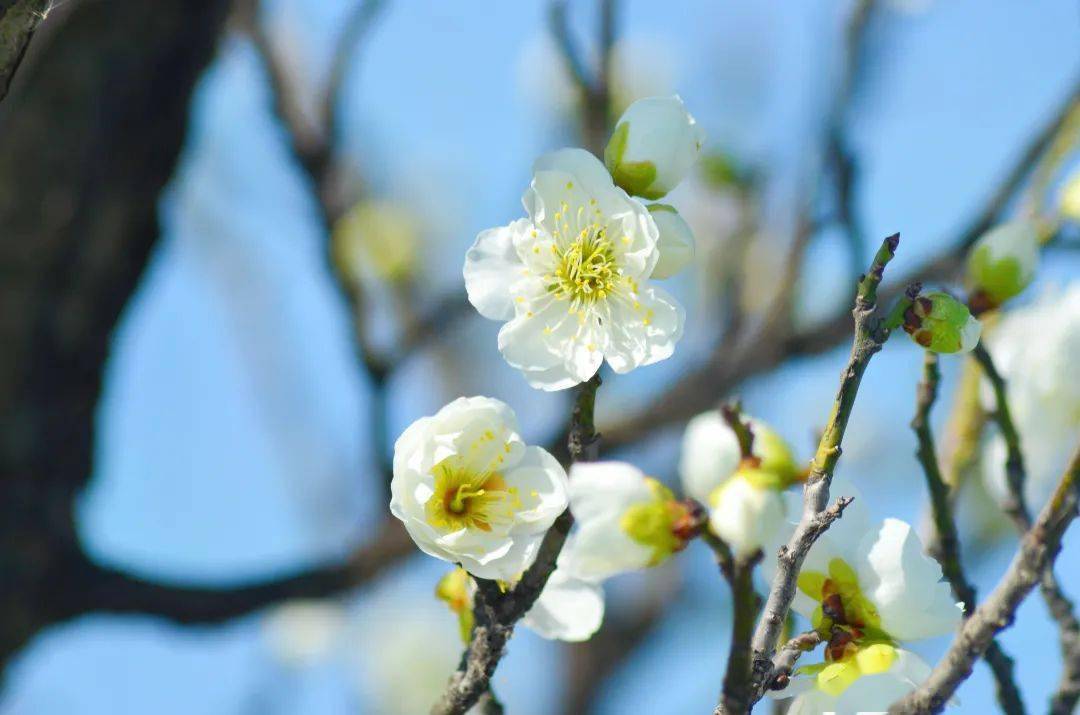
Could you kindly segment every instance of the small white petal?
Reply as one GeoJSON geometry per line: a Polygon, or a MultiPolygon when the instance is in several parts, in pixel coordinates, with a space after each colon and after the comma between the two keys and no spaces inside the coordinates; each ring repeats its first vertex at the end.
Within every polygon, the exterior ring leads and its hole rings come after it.
{"type": "Polygon", "coordinates": [[[603,589],[599,584],[579,579],[569,575],[564,569],[558,568],[551,576],[539,597],[522,621],[528,627],[542,637],[553,640],[576,642],[588,640],[601,626],[604,613],[604,600],[603,589]]]}
{"type": "Polygon", "coordinates": [[[665,204],[653,204],[648,207],[658,229],[658,244],[659,258],[649,278],[656,279],[666,279],[679,273],[693,259],[695,247],[694,235],[689,225],[675,209],[665,204]]]}
{"type": "Polygon", "coordinates": [[[514,316],[514,306],[510,288],[520,277],[524,265],[518,255],[515,245],[515,235],[527,232],[531,227],[529,220],[521,219],[506,226],[490,229],[479,234],[475,242],[466,254],[463,272],[468,299],[484,318],[506,321],[514,316]]]}
{"type": "Polygon", "coordinates": [[[883,630],[901,641],[913,641],[947,634],[955,630],[962,617],[962,611],[953,599],[948,584],[942,581],[942,572],[939,564],[923,553],[923,547],[917,535],[908,523],[895,519],[886,519],[877,532],[868,534],[859,549],[866,555],[855,566],[863,592],[876,605],[883,630]]]}

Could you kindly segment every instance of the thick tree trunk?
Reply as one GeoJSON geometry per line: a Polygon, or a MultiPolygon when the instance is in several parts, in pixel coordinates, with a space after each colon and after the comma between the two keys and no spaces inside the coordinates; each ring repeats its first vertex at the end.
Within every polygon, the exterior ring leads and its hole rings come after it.
{"type": "Polygon", "coordinates": [[[72,524],[72,501],[91,473],[94,418],[110,337],[121,312],[135,288],[159,232],[157,201],[173,174],[185,137],[193,87],[212,57],[227,14],[226,0],[90,0],[75,7],[48,40],[0,112],[0,430],[0,663],[42,627],[77,611],[85,575],[93,570],[79,551],[72,524]]]}

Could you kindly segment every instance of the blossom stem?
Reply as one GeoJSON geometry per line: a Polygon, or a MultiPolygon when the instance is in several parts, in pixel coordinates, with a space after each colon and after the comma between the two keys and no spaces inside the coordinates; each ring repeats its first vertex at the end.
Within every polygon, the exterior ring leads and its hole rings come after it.
{"type": "MultiPolygon", "coordinates": [[[[1021,534],[1031,530],[1031,516],[1024,493],[1027,474],[1019,433],[1012,419],[1008,401],[1006,384],[985,347],[980,342],[973,351],[973,356],[979,364],[992,387],[995,399],[994,419],[1006,444],[1006,479],[1009,493],[1002,507],[1021,534]]],[[[1058,687],[1052,698],[1049,712],[1053,715],[1067,715],[1073,712],[1080,697],[1080,623],[1075,614],[1074,605],[1065,593],[1057,579],[1051,561],[1040,576],[1040,587],[1043,599],[1058,627],[1060,645],[1064,666],[1058,687]]]]}
{"type": "MultiPolygon", "coordinates": [[[[840,516],[851,499],[842,499],[829,508],[829,489],[834,469],[841,453],[841,443],[847,427],[862,377],[873,355],[880,350],[890,333],[883,320],[877,316],[877,292],[885,267],[892,259],[899,242],[899,233],[885,239],[876,254],[870,269],[858,283],[854,308],[855,336],[849,360],[841,375],[840,386],[825,429],[823,433],[804,488],[803,513],[791,539],[779,551],[777,569],[764,609],[751,642],[753,657],[751,705],[759,699],[770,685],[769,681],[775,669],[773,659],[781,631],[795,594],[798,573],[809,550],[820,535],[840,516]]],[[[716,712],[726,713],[722,701],[716,712]]]]}
{"type": "MultiPolygon", "coordinates": [[[[936,556],[941,563],[944,575],[950,584],[954,595],[963,605],[965,617],[970,616],[976,607],[976,591],[964,572],[958,535],[953,512],[949,486],[945,482],[941,472],[930,424],[930,412],[937,398],[940,376],[937,353],[925,351],[923,377],[917,388],[916,412],[911,424],[918,441],[917,457],[923,469],[930,497],[934,532],[932,539],[938,546],[936,556]]],[[[996,641],[990,641],[985,658],[995,678],[997,698],[1003,711],[1009,715],[1021,715],[1026,711],[1021,696],[1013,677],[1013,660],[996,641]]]]}
{"type": "Polygon", "coordinates": [[[940,712],[961,684],[970,674],[977,659],[986,651],[996,634],[1012,623],[1019,605],[1049,569],[1060,550],[1062,538],[1066,529],[1076,516],[1080,490],[1080,443],[1054,493],[1033,524],[1024,534],[1020,547],[1004,577],[983,604],[964,622],[958,635],[930,675],[917,689],[891,706],[889,712],[894,714],[915,715],[940,712]]]}
{"type": "MultiPolygon", "coordinates": [[[[558,517],[541,542],[536,559],[513,588],[504,592],[496,582],[487,579],[475,578],[477,589],[474,608],[475,624],[468,644],[457,669],[451,677],[444,693],[432,709],[432,715],[462,715],[475,705],[490,690],[490,682],[516,624],[532,607],[555,569],[558,558],[573,523],[573,517],[568,508],[558,517]]],[[[593,460],[597,457],[599,442],[594,423],[595,399],[602,378],[597,374],[579,387],[572,415],[567,447],[572,462],[593,460]]]]}

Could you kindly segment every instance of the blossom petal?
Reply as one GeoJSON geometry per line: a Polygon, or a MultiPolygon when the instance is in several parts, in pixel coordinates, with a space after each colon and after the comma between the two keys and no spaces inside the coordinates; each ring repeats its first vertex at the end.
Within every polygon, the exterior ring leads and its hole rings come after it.
{"type": "Polygon", "coordinates": [[[520,276],[524,265],[518,255],[515,245],[515,235],[526,232],[532,227],[528,220],[520,219],[508,225],[481,232],[473,245],[466,254],[463,272],[468,299],[481,315],[488,319],[505,321],[511,319],[514,313],[510,287],[520,276]]]}
{"type": "Polygon", "coordinates": [[[908,523],[895,519],[886,519],[879,530],[866,536],[860,549],[865,555],[855,566],[863,592],[873,601],[881,618],[881,628],[900,641],[911,641],[943,635],[954,631],[962,617],[962,610],[952,597],[948,584],[942,581],[941,565],[924,554],[920,539],[908,523]]]}
{"type": "Polygon", "coordinates": [[[513,469],[503,474],[507,484],[516,489],[525,507],[516,514],[515,533],[546,531],[569,504],[567,476],[561,464],[543,448],[529,445],[521,459],[513,469]]]}
{"type": "Polygon", "coordinates": [[[588,640],[601,626],[604,613],[604,599],[602,587],[598,584],[572,577],[562,569],[556,569],[549,579],[538,599],[523,619],[523,623],[539,635],[547,639],[577,642],[588,640]]]}
{"type": "Polygon", "coordinates": [[[682,336],[685,317],[685,311],[673,297],[661,288],[643,284],[635,297],[612,301],[611,341],[605,356],[609,364],[617,373],[625,373],[635,368],[655,363],[671,356],[677,343],[682,336]]]}

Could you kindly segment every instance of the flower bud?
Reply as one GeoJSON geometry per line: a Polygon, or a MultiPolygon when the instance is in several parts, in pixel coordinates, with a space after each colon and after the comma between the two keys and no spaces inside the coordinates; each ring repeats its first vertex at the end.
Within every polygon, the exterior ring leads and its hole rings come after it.
{"type": "Polygon", "coordinates": [[[634,102],[621,117],[604,152],[605,164],[617,184],[631,194],[650,199],[661,198],[676,186],[687,174],[697,159],[705,138],[703,131],[685,108],[681,98],[674,95],[667,97],[647,97],[634,102]]]}
{"type": "Polygon", "coordinates": [[[928,294],[918,296],[904,314],[903,328],[918,344],[935,353],[946,353],[967,352],[973,349],[978,342],[981,334],[982,325],[970,312],[965,305],[945,292],[933,292],[928,294]]]}
{"type": "Polygon", "coordinates": [[[998,225],[984,234],[972,247],[967,260],[967,282],[971,292],[971,304],[978,310],[992,309],[1018,294],[1028,286],[1034,277],[1039,258],[1039,246],[1038,227],[1033,221],[1017,220],[998,225]]]}
{"type": "Polygon", "coordinates": [[[419,242],[419,230],[416,220],[409,212],[394,204],[378,201],[366,201],[356,205],[336,223],[333,234],[333,257],[339,271],[351,281],[357,282],[370,277],[395,282],[409,277],[415,269],[419,242]]]}
{"type": "Polygon", "coordinates": [[[464,643],[469,641],[474,622],[472,607],[473,598],[472,591],[473,584],[470,576],[463,568],[457,567],[443,576],[436,585],[435,594],[438,599],[444,601],[450,609],[458,617],[459,635],[464,643]]]}
{"type": "Polygon", "coordinates": [[[666,204],[652,204],[648,208],[657,226],[659,233],[658,247],[659,257],[650,278],[655,279],[663,279],[676,275],[690,262],[694,254],[694,236],[688,224],[674,208],[666,204]]]}
{"type": "Polygon", "coordinates": [[[1080,222],[1080,169],[1071,174],[1066,181],[1061,193],[1059,203],[1059,210],[1061,215],[1064,219],[1076,222],[1080,222]]]}

